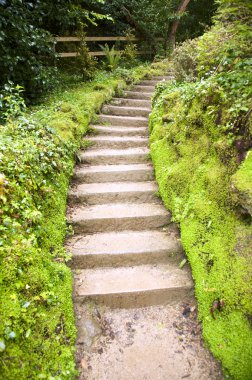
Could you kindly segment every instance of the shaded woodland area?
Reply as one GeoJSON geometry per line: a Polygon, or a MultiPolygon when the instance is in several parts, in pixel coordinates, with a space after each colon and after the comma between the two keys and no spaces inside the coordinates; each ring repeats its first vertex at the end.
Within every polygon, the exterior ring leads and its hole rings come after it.
{"type": "Polygon", "coordinates": [[[154,76],[169,75],[174,79],[156,86],[149,123],[151,155],[161,198],[180,229],[182,244],[192,271],[203,338],[215,358],[221,362],[226,378],[238,380],[252,380],[252,254],[251,250],[252,180],[252,148],[251,105],[252,85],[251,30],[252,8],[250,0],[125,0],[54,0],[0,0],[0,267],[0,378],[6,380],[46,379],[69,380],[77,378],[78,374],[74,357],[76,333],[72,296],[72,275],[68,265],[70,258],[64,246],[64,239],[74,233],[65,218],[68,189],[75,164],[80,161],[78,150],[89,146],[83,136],[90,132],[90,123],[95,120],[103,105],[127,87],[154,76]],[[126,40],[120,46],[115,42],[92,44],[86,42],[87,36],[127,36],[126,40]],[[55,36],[77,36],[81,41],[66,44],[56,44],[55,36]],[[72,58],[60,58],[57,52],[78,50],[79,56],[72,58]],[[104,52],[104,56],[97,58],[89,54],[93,48],[104,52]],[[148,50],[148,54],[138,55],[139,50],[148,50]]]}
{"type": "MultiPolygon", "coordinates": [[[[57,82],[57,66],[62,66],[62,61],[55,65],[56,60],[53,36],[77,36],[84,32],[88,36],[103,36],[108,35],[115,36],[126,35],[130,29],[135,36],[141,38],[144,44],[151,48],[151,55],[149,59],[156,54],[163,55],[167,54],[169,40],[174,38],[174,32],[179,22],[180,26],[176,34],[178,41],[182,41],[189,37],[195,37],[201,34],[205,28],[211,24],[211,18],[216,8],[214,1],[201,1],[191,0],[187,6],[187,11],[181,13],[181,7],[185,2],[181,3],[175,0],[167,1],[130,0],[125,2],[117,1],[106,2],[100,1],[69,1],[61,0],[53,2],[49,1],[14,1],[2,0],[0,10],[1,40],[2,52],[0,60],[1,72],[0,86],[10,82],[24,86],[26,97],[33,100],[41,94],[54,88],[57,82]],[[156,38],[164,38],[163,42],[157,44],[156,38]]],[[[73,67],[73,71],[79,72],[78,63],[74,59],[71,63],[65,62],[67,66],[73,67]]]]}

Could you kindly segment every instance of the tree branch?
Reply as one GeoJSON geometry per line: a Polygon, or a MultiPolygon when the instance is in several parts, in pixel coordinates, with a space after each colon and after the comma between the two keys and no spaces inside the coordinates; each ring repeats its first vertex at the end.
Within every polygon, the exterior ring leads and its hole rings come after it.
{"type": "MultiPolygon", "coordinates": [[[[175,20],[174,20],[171,27],[171,30],[169,38],[170,43],[173,49],[175,48],[176,38],[176,34],[180,21],[179,19],[175,20]]],[[[177,13],[178,16],[182,15],[185,11],[190,1],[191,0],[182,0],[178,8],[177,13]]]]}

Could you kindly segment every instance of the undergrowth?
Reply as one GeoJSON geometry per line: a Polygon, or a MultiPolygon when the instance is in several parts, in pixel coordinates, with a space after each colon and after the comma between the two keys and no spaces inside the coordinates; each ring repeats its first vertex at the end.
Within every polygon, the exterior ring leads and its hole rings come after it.
{"type": "Polygon", "coordinates": [[[179,62],[181,69],[177,68],[178,80],[159,87],[154,100],[154,108],[150,120],[151,142],[151,153],[154,164],[160,193],[167,208],[172,211],[174,221],[180,224],[182,243],[191,265],[199,311],[199,317],[202,322],[204,338],[216,358],[222,362],[227,378],[242,380],[250,380],[252,376],[252,301],[252,264],[251,239],[252,235],[251,218],[252,211],[251,184],[252,173],[251,166],[251,98],[252,78],[248,75],[251,62],[249,55],[249,29],[248,22],[251,9],[249,3],[237,1],[223,1],[214,27],[192,45],[180,47],[174,56],[181,53],[179,62]],[[197,65],[191,58],[192,51],[191,46],[195,47],[194,55],[197,65]],[[186,67],[191,60],[194,66],[186,67]]]}
{"type": "MultiPolygon", "coordinates": [[[[73,170],[76,152],[81,145],[82,136],[88,131],[88,126],[93,117],[100,109],[102,104],[110,99],[116,92],[120,93],[127,83],[137,82],[140,78],[162,73],[167,67],[161,63],[153,66],[143,65],[129,70],[119,69],[113,73],[98,72],[92,82],[79,84],[56,92],[40,106],[26,111],[20,109],[17,117],[17,103],[14,114],[8,109],[8,100],[5,105],[7,122],[0,126],[0,243],[0,261],[1,269],[0,280],[1,290],[0,301],[1,305],[0,332],[0,378],[7,380],[46,379],[69,380],[75,378],[76,374],[74,359],[75,330],[72,300],[72,278],[70,269],[66,265],[69,257],[64,248],[64,239],[69,232],[65,217],[66,204],[69,181],[73,170]]],[[[21,99],[15,98],[16,103],[21,99]]]]}

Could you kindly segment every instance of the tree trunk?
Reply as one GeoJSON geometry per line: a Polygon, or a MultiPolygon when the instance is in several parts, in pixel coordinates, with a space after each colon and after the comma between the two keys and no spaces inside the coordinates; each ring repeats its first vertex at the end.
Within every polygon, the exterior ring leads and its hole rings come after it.
{"type": "MultiPolygon", "coordinates": [[[[176,34],[180,21],[181,20],[174,20],[171,27],[171,30],[169,38],[169,42],[173,50],[175,48],[176,40],[176,34]]],[[[191,0],[182,0],[179,6],[177,11],[177,15],[180,16],[186,9],[190,1],[191,0]]]]}

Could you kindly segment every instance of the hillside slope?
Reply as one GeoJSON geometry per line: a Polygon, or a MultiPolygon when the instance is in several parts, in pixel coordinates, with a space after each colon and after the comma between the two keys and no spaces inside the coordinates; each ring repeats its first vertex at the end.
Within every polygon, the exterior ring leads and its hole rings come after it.
{"type": "Polygon", "coordinates": [[[192,268],[199,311],[199,316],[202,322],[205,340],[231,377],[240,380],[248,380],[252,378],[252,325],[252,267],[251,242],[252,238],[251,215],[251,184],[252,175],[251,158],[251,89],[252,79],[249,70],[251,66],[249,21],[251,17],[251,4],[247,1],[227,1],[223,0],[213,28],[197,40],[186,42],[174,52],[172,67],[176,80],[168,85],[160,85],[153,102],[154,107],[150,120],[151,142],[151,153],[155,168],[161,196],[174,218],[180,225],[182,242],[192,268]]]}

